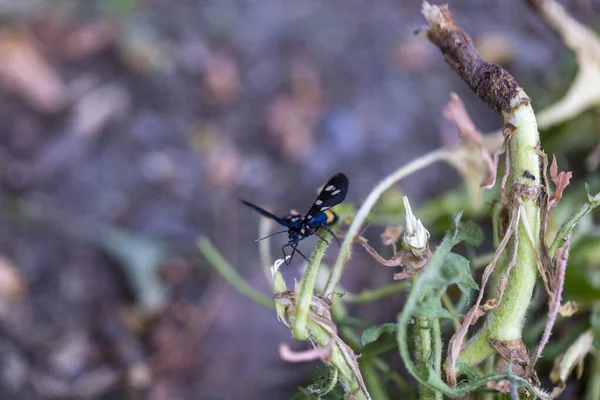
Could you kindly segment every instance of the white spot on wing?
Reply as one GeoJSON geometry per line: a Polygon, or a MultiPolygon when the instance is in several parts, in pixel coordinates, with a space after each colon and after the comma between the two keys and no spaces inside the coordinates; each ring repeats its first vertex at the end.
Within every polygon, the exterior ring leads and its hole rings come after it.
{"type": "Polygon", "coordinates": [[[321,205],[323,203],[322,200],[318,199],[319,200],[316,200],[315,204],[317,205],[321,205]]]}
{"type": "Polygon", "coordinates": [[[321,208],[320,211],[324,211],[330,208],[330,207],[325,206],[321,208]]]}
{"type": "Polygon", "coordinates": [[[308,214],[307,219],[312,219],[313,217],[313,215],[309,215],[308,214]]]}
{"type": "Polygon", "coordinates": [[[340,193],[341,190],[337,189],[339,190],[335,190],[335,191],[331,193],[331,195],[335,195],[339,193],[340,193]]]}
{"type": "Polygon", "coordinates": [[[323,190],[328,191],[333,191],[331,190],[335,189],[335,186],[334,185],[330,185],[328,186],[323,190]]]}

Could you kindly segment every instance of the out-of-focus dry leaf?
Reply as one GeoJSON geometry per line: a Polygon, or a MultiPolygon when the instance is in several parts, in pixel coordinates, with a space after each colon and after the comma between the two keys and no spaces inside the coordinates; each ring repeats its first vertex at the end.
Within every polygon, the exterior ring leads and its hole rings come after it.
{"type": "Polygon", "coordinates": [[[95,135],[109,122],[113,119],[126,114],[129,104],[129,95],[121,86],[113,83],[109,83],[91,91],[78,100],[73,109],[73,114],[71,118],[71,131],[73,134],[87,137],[95,135]]]}
{"type": "Polygon", "coordinates": [[[385,246],[394,245],[394,247],[396,243],[399,239],[404,230],[401,226],[387,226],[384,231],[381,235],[382,244],[387,245],[385,246]]]}
{"type": "Polygon", "coordinates": [[[296,59],[291,67],[290,76],[290,89],[288,94],[279,94],[270,105],[267,111],[266,120],[268,132],[276,141],[286,159],[296,162],[304,160],[312,150],[316,124],[322,111],[322,107],[324,95],[320,80],[319,72],[309,60],[303,59],[296,59]]]}
{"type": "Polygon", "coordinates": [[[510,61],[514,58],[515,51],[513,43],[507,35],[496,33],[484,33],[475,38],[474,42],[475,46],[479,53],[488,63],[497,64],[504,64],[510,61]]]}
{"type": "Polygon", "coordinates": [[[562,355],[555,359],[552,371],[550,377],[553,383],[558,383],[564,386],[568,378],[575,367],[578,367],[578,378],[581,377],[583,370],[583,360],[588,353],[594,350],[593,344],[594,338],[592,330],[588,330],[581,335],[562,355]]]}
{"type": "Polygon", "coordinates": [[[150,386],[152,382],[152,373],[149,366],[144,362],[133,363],[128,369],[127,378],[130,387],[136,390],[144,389],[150,386]]]}
{"type": "Polygon", "coordinates": [[[299,162],[305,159],[312,149],[314,132],[314,122],[309,119],[304,109],[290,97],[285,95],[280,95],[269,107],[267,113],[267,127],[269,132],[276,140],[281,148],[283,154],[287,159],[295,162],[299,162]]]}
{"type": "Polygon", "coordinates": [[[461,99],[455,93],[451,93],[450,99],[441,111],[444,117],[454,124],[458,129],[460,135],[466,142],[464,146],[458,146],[452,155],[445,160],[452,165],[460,172],[464,179],[468,189],[474,205],[478,207],[481,202],[481,192],[480,187],[486,188],[490,188],[494,186],[496,178],[497,163],[500,150],[494,152],[496,156],[492,157],[485,143],[481,133],[472,121],[461,99]]]}
{"type": "Polygon", "coordinates": [[[240,181],[241,177],[242,155],[232,143],[220,142],[210,151],[206,160],[205,168],[205,180],[207,184],[213,187],[225,190],[230,190],[236,187],[240,181]]]}
{"type": "Polygon", "coordinates": [[[579,308],[578,304],[574,301],[568,301],[562,305],[559,312],[562,317],[570,317],[574,315],[579,309],[579,308]]]}
{"type": "Polygon", "coordinates": [[[495,382],[491,381],[487,383],[487,387],[491,389],[495,390],[501,393],[509,393],[510,391],[510,382],[507,380],[500,380],[502,381],[495,382]]]}
{"type": "Polygon", "coordinates": [[[212,53],[205,62],[204,77],[204,85],[212,101],[217,104],[222,106],[231,104],[237,97],[240,85],[238,68],[235,60],[230,57],[220,54],[212,53]]]}
{"type": "Polygon", "coordinates": [[[407,72],[413,72],[421,70],[431,64],[435,53],[434,48],[420,38],[413,35],[411,35],[396,45],[392,51],[392,57],[399,70],[407,72]]]}
{"type": "Polygon", "coordinates": [[[557,157],[553,156],[553,160],[550,169],[550,175],[551,179],[555,186],[555,192],[551,196],[549,200],[549,210],[552,210],[558,203],[561,200],[564,189],[568,186],[572,177],[572,172],[569,171],[565,172],[558,172],[558,168],[556,158],[557,157]]]}
{"type": "Polygon", "coordinates": [[[6,299],[13,299],[21,297],[25,292],[25,282],[23,277],[16,267],[7,259],[0,256],[0,296],[6,299]]]}
{"type": "Polygon", "coordinates": [[[115,43],[119,36],[120,32],[120,26],[116,21],[107,19],[99,19],[76,29],[67,36],[64,42],[64,52],[66,56],[73,59],[77,59],[92,55],[107,48],[115,43]]]}
{"type": "Polygon", "coordinates": [[[34,42],[33,38],[25,32],[7,29],[0,32],[0,81],[4,87],[20,96],[33,106],[42,111],[51,113],[59,111],[65,106],[67,95],[67,89],[62,79],[55,70],[42,55],[34,42]]]}
{"type": "Polygon", "coordinates": [[[316,110],[322,105],[324,95],[320,80],[320,76],[317,70],[313,64],[307,60],[302,59],[292,63],[290,81],[291,91],[291,95],[294,100],[309,110],[316,110]]]}
{"type": "Polygon", "coordinates": [[[546,129],[563,121],[567,120],[592,107],[600,106],[600,53],[600,37],[591,29],[580,23],[568,14],[561,4],[553,0],[528,1],[561,36],[566,46],[570,48],[576,55],[579,66],[579,71],[567,93],[563,98],[547,108],[537,113],[538,126],[542,129],[546,129]]]}

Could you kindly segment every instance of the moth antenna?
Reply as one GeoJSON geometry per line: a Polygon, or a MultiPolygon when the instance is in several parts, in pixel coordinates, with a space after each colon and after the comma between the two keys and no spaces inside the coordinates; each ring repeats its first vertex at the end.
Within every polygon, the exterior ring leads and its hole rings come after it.
{"type": "Polygon", "coordinates": [[[276,232],[269,235],[265,237],[257,239],[254,241],[256,242],[269,238],[273,236],[281,233],[285,233],[289,231],[288,230],[284,230],[282,231],[276,232]]]}

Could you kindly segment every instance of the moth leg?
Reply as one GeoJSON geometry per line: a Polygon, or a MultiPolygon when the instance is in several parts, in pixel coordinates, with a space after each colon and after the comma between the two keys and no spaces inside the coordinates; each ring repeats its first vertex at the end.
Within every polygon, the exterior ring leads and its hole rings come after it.
{"type": "Polygon", "coordinates": [[[330,233],[336,241],[338,245],[338,246],[342,244],[341,243],[339,239],[333,231],[326,225],[321,225],[324,229],[330,233]]]}
{"type": "Polygon", "coordinates": [[[309,261],[307,257],[299,250],[295,247],[293,247],[294,251],[297,251],[307,262],[309,261]]]}
{"type": "MultiPolygon", "coordinates": [[[[328,242],[321,236],[315,231],[317,230],[313,230],[313,231],[310,232],[313,233],[318,237],[318,238],[322,240],[326,243],[328,244],[330,242],[328,242]]],[[[323,226],[325,225],[320,225],[323,226]]]]}
{"type": "Polygon", "coordinates": [[[283,245],[282,248],[283,258],[286,265],[290,265],[293,255],[293,251],[288,262],[287,256],[285,252],[285,248],[288,247],[288,246],[293,248],[294,247],[289,244],[285,244],[287,245],[283,245]]]}

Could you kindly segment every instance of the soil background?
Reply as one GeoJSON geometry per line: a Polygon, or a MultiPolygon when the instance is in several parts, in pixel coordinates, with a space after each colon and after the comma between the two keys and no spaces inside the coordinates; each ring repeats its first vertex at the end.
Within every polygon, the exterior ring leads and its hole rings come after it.
{"type": "MultiPolygon", "coordinates": [[[[424,24],[419,1],[318,0],[90,0],[84,1],[0,0],[0,399],[288,399],[305,383],[319,364],[286,364],[278,358],[278,344],[293,343],[288,330],[270,312],[240,296],[213,273],[194,247],[197,238],[205,235],[255,288],[268,292],[254,239],[258,237],[258,215],[238,202],[241,197],[283,215],[293,208],[305,213],[314,199],[316,188],[338,171],[350,177],[349,203],[359,203],[381,177],[427,151],[459,141],[439,112],[452,91],[460,94],[481,131],[497,130],[501,119],[477,99],[444,62],[437,49],[413,32],[424,24]]],[[[456,19],[473,37],[483,56],[508,68],[534,100],[536,110],[561,96],[575,72],[573,60],[556,35],[521,1],[450,1],[456,19]]],[[[458,174],[447,165],[436,165],[402,182],[401,188],[417,204],[460,183],[458,174]]],[[[382,285],[391,274],[357,251],[343,283],[350,290],[382,285]]],[[[599,1],[563,1],[575,17],[592,26],[599,24],[599,1]]],[[[357,309],[360,316],[375,322],[390,320],[399,308],[381,304],[357,309]]],[[[279,256],[284,237],[273,241],[273,256],[279,256]]],[[[300,245],[309,254],[314,239],[300,245]]],[[[290,267],[292,272],[301,264],[299,256],[290,267]]],[[[375,242],[379,231],[374,227],[371,236],[375,242]]],[[[335,245],[327,258],[334,260],[335,245]]]]}

